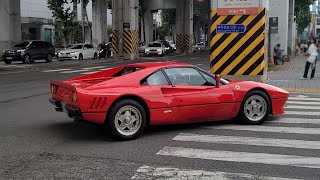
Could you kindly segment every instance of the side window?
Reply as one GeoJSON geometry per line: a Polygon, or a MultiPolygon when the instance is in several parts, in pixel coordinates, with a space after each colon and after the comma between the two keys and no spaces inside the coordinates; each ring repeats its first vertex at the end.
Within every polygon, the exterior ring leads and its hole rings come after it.
{"type": "Polygon", "coordinates": [[[42,48],[42,43],[38,41],[34,41],[33,43],[32,41],[32,45],[36,48],[42,48]]]}
{"type": "Polygon", "coordinates": [[[145,85],[169,85],[169,84],[166,78],[162,72],[163,71],[159,71],[149,76],[143,83],[145,85]]]}
{"type": "Polygon", "coordinates": [[[84,45],[84,47],[88,49],[94,48],[93,47],[93,46],[88,44],[84,45]]]}
{"type": "Polygon", "coordinates": [[[196,69],[192,68],[167,68],[169,69],[165,69],[165,71],[168,76],[170,80],[173,85],[185,85],[198,86],[202,86],[207,84],[207,82],[196,69]]]}
{"type": "Polygon", "coordinates": [[[207,85],[211,86],[215,86],[216,84],[215,78],[213,78],[213,77],[208,75],[208,74],[201,71],[200,70],[201,75],[206,79],[209,84],[207,85]]]}

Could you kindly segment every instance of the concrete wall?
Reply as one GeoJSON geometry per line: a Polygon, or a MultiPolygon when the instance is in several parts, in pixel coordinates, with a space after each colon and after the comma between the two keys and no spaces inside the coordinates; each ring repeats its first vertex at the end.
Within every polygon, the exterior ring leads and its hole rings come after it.
{"type": "Polygon", "coordinates": [[[0,30],[0,51],[2,54],[2,50],[7,48],[10,47],[13,42],[19,42],[21,39],[21,31],[20,4],[20,0],[1,0],[0,3],[0,23],[1,21],[0,30]]]}
{"type": "Polygon", "coordinates": [[[147,0],[150,6],[149,5],[150,10],[166,9],[175,9],[176,7],[176,1],[178,0],[147,0]]]}
{"type": "Polygon", "coordinates": [[[270,46],[272,51],[278,42],[281,46],[280,48],[284,50],[285,50],[285,54],[287,53],[288,41],[288,32],[289,22],[288,24],[289,18],[288,16],[289,12],[289,1],[287,0],[270,0],[270,12],[269,16],[272,17],[278,17],[278,21],[279,29],[278,34],[271,34],[270,39],[270,46]]]}

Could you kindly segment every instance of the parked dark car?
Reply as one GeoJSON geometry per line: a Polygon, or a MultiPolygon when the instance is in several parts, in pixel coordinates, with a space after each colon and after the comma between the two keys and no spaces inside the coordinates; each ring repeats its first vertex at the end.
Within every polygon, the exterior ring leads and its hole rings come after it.
{"type": "Polygon", "coordinates": [[[24,63],[29,64],[35,62],[35,60],[40,60],[45,58],[46,62],[51,62],[53,58],[55,55],[55,49],[53,45],[49,42],[41,41],[31,41],[29,42],[22,42],[11,47],[13,48],[9,49],[3,51],[2,58],[6,64],[11,64],[13,60],[14,61],[21,61],[24,63]]]}

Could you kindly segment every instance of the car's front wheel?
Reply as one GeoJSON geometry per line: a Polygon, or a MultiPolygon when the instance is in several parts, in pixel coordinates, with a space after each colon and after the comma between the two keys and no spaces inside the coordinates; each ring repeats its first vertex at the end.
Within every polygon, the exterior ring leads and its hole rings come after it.
{"type": "Polygon", "coordinates": [[[137,138],[143,131],[146,126],[146,117],[147,119],[146,113],[144,108],[141,104],[134,100],[126,99],[128,100],[124,100],[120,101],[113,106],[109,112],[106,125],[108,130],[114,138],[124,140],[129,140],[137,138]]]}
{"type": "Polygon", "coordinates": [[[243,101],[241,105],[239,116],[240,114],[240,119],[243,124],[248,124],[252,125],[261,124],[267,119],[271,111],[271,103],[269,98],[264,92],[255,90],[248,93],[243,100],[243,101]]]}
{"type": "Polygon", "coordinates": [[[5,64],[11,64],[12,62],[12,60],[4,59],[5,64]]]}

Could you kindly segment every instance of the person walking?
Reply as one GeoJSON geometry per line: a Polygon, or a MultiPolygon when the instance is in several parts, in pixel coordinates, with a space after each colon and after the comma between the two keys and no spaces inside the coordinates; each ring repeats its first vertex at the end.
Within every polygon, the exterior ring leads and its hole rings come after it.
{"type": "Polygon", "coordinates": [[[303,79],[307,79],[309,70],[310,66],[312,71],[310,79],[313,79],[315,75],[315,71],[316,65],[315,67],[316,62],[316,58],[318,54],[318,48],[316,44],[316,41],[313,37],[310,41],[310,45],[309,46],[306,54],[304,55],[308,56],[308,58],[305,65],[305,69],[304,74],[302,78],[303,79]]]}

